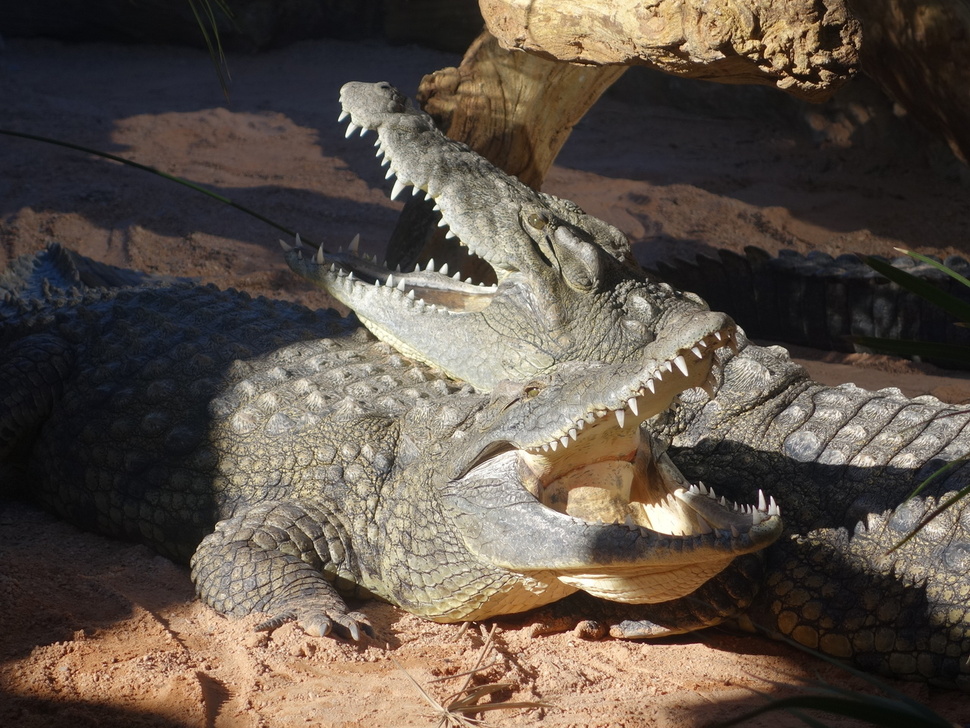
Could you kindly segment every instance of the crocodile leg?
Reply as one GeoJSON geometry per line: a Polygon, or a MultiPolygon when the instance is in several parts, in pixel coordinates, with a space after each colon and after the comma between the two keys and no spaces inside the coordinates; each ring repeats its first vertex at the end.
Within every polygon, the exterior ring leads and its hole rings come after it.
{"type": "Polygon", "coordinates": [[[270,628],[294,619],[309,635],[324,636],[333,631],[358,641],[362,632],[371,633],[371,628],[363,614],[349,611],[334,583],[367,597],[348,580],[346,538],[339,523],[319,505],[289,501],[260,503],[216,524],[215,531],[202,540],[191,561],[192,578],[201,599],[221,613],[238,617],[263,611],[273,616],[261,627],[270,628]]]}

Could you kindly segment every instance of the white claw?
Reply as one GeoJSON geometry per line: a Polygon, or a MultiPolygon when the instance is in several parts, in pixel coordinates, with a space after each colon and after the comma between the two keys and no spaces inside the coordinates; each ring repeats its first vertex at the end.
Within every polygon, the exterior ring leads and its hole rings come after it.
{"type": "Polygon", "coordinates": [[[624,427],[625,421],[625,411],[623,408],[615,410],[616,419],[618,424],[621,429],[624,427]]]}
{"type": "Polygon", "coordinates": [[[679,355],[674,359],[674,363],[676,366],[684,376],[688,376],[689,372],[685,359],[683,355],[679,355]]]}

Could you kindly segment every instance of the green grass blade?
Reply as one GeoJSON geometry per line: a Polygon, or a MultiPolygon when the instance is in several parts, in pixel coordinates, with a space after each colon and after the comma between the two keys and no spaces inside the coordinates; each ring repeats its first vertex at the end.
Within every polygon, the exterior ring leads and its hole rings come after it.
{"type": "Polygon", "coordinates": [[[872,256],[863,256],[863,261],[880,274],[949,313],[959,320],[965,322],[970,321],[970,304],[969,304],[931,284],[893,266],[889,263],[872,256]]]}
{"type": "Polygon", "coordinates": [[[959,282],[965,287],[970,288],[970,280],[950,268],[941,262],[924,255],[915,252],[900,248],[894,248],[899,252],[925,263],[941,271],[959,282]]]}
{"type": "MultiPolygon", "coordinates": [[[[248,215],[284,233],[291,238],[297,236],[295,232],[271,219],[220,194],[191,181],[113,154],[89,148],[69,142],[41,136],[0,128],[0,135],[3,135],[37,141],[86,153],[114,161],[150,173],[192,189],[248,215]]],[[[313,244],[310,240],[301,236],[304,243],[313,244]]]]}
{"type": "MultiPolygon", "coordinates": [[[[202,4],[204,13],[202,13],[197,5],[197,0],[187,0],[198,25],[212,62],[222,91],[228,102],[230,97],[229,88],[231,77],[218,30],[218,26],[214,11],[210,0],[199,0],[202,4]]],[[[231,22],[234,22],[233,14],[225,0],[214,0],[215,3],[231,22]]]]}

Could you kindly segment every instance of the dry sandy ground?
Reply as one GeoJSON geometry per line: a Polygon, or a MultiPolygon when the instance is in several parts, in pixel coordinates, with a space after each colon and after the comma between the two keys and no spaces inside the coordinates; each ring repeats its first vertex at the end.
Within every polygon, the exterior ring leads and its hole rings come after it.
{"type": "MultiPolygon", "coordinates": [[[[433,713],[406,673],[440,700],[457,688],[457,681],[431,682],[470,669],[483,642],[479,630],[426,623],[383,604],[364,604],[377,627],[378,640],[364,646],[306,637],[289,625],[268,636],[252,632],[253,620],[227,621],[195,601],[186,571],[140,547],[86,535],[22,503],[0,503],[0,724],[8,726],[148,726],[433,725],[433,713]]],[[[643,259],[687,249],[747,245],[887,253],[896,244],[952,253],[969,242],[970,206],[961,171],[939,150],[928,152],[902,121],[870,118],[870,108],[856,100],[807,111],[785,101],[767,107],[758,91],[640,81],[601,103],[579,127],[546,186],[627,230],[643,259]],[[658,99],[653,105],[628,103],[640,93],[658,99]]],[[[398,210],[366,143],[345,139],[336,124],[338,87],[347,80],[388,80],[412,94],[422,74],[458,60],[437,52],[376,44],[308,43],[254,57],[232,57],[233,101],[225,105],[205,56],[182,48],[78,46],[12,41],[0,55],[0,125],[98,147],[197,180],[316,239],[339,245],[360,231],[366,244],[379,251],[398,210]]],[[[272,229],[179,187],[127,168],[32,142],[0,138],[0,266],[55,239],[101,261],[325,305],[325,299],[285,271],[272,229]]],[[[584,641],[568,634],[530,639],[527,620],[499,622],[492,667],[478,680],[508,682],[503,698],[543,701],[553,707],[488,715],[495,725],[688,726],[730,716],[762,701],[755,693],[787,694],[816,678],[859,687],[839,671],[771,641],[717,630],[653,644],[584,641]]],[[[811,365],[827,381],[852,379],[871,386],[902,384],[912,393],[934,390],[952,400],[970,399],[966,381],[933,376],[895,360],[843,356],[839,365],[811,365]]],[[[944,712],[951,720],[970,721],[969,698],[917,684],[899,687],[944,712]]],[[[757,725],[799,724],[793,718],[773,717],[757,725]]]]}

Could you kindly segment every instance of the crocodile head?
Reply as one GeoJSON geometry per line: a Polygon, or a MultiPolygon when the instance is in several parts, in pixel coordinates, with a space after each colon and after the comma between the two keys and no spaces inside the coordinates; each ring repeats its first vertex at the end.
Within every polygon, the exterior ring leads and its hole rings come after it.
{"type": "Polygon", "coordinates": [[[738,506],[685,479],[640,424],[667,406],[672,390],[696,383],[698,374],[675,371],[658,383],[662,389],[651,391],[652,372],[665,368],[665,361],[647,364],[566,364],[551,375],[520,383],[501,383],[492,394],[492,402],[463,434],[456,457],[450,456],[441,481],[447,483],[439,497],[469,551],[488,563],[532,577],[539,583],[555,580],[608,600],[631,603],[654,603],[686,596],[743,554],[761,550],[781,534],[781,516],[773,499],[754,506],[738,506]]]}
{"type": "Polygon", "coordinates": [[[652,280],[627,260],[629,246],[623,234],[614,227],[582,212],[575,204],[532,189],[498,169],[467,147],[442,135],[428,115],[416,109],[389,84],[348,83],[341,91],[342,117],[349,116],[350,130],[376,131],[378,153],[389,166],[388,177],[396,177],[392,198],[408,187],[432,200],[454,251],[465,251],[463,268],[478,270],[475,278],[430,260],[408,272],[393,271],[357,254],[353,244],[349,252],[310,252],[284,244],[288,265],[350,307],[373,333],[412,357],[433,364],[454,377],[489,391],[502,379],[522,380],[551,370],[565,361],[673,361],[679,366],[692,366],[692,357],[678,358],[723,325],[712,325],[712,316],[699,299],[652,280]]]}

